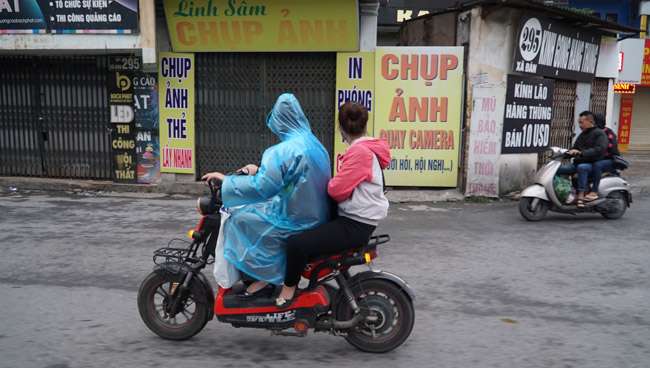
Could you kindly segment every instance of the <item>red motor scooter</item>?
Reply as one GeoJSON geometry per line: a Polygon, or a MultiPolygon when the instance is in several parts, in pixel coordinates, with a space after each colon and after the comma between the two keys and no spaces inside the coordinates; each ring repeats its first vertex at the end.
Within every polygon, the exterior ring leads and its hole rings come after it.
{"type": "Polygon", "coordinates": [[[219,210],[221,206],[220,189],[209,184],[212,195],[198,199],[197,208],[203,216],[197,229],[190,232],[191,242],[175,239],[169,242],[168,247],[155,250],[153,260],[156,265],[153,271],[143,282],[138,293],[138,310],[145,324],[156,334],[166,339],[183,340],[194,336],[216,315],[219,321],[229,323],[235,327],[249,327],[270,330],[274,335],[303,336],[311,329],[345,337],[349,343],[363,351],[379,353],[391,350],[402,344],[409,336],[414,324],[414,293],[408,284],[399,277],[388,272],[369,270],[352,275],[349,271],[351,266],[369,264],[377,255],[377,246],[390,240],[388,235],[372,236],[368,244],[360,244],[358,249],[339,254],[327,255],[312,260],[301,275],[310,281],[307,287],[298,291],[297,300],[284,310],[277,309],[274,303],[280,288],[268,297],[259,297],[249,300],[239,298],[234,294],[246,286],[240,283],[229,289],[219,287],[216,297],[210,282],[201,271],[213,261],[221,220],[219,210]],[[183,247],[175,246],[182,241],[183,247]]]}

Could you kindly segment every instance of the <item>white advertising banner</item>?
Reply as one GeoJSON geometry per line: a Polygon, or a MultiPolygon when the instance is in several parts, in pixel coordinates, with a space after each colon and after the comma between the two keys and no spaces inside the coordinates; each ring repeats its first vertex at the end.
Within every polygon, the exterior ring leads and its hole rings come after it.
{"type": "Polygon", "coordinates": [[[467,176],[466,196],[477,195],[491,197],[498,197],[499,179],[499,167],[498,163],[500,152],[504,115],[506,88],[491,86],[475,86],[473,92],[467,176]]]}
{"type": "Polygon", "coordinates": [[[619,83],[640,84],[642,79],[642,70],[645,45],[645,39],[626,39],[619,42],[619,52],[620,64],[618,77],[614,83],[619,83]]]}
{"type": "Polygon", "coordinates": [[[603,78],[609,78],[614,79],[618,77],[619,55],[618,50],[617,39],[615,38],[602,36],[596,72],[596,77],[603,78]]]}

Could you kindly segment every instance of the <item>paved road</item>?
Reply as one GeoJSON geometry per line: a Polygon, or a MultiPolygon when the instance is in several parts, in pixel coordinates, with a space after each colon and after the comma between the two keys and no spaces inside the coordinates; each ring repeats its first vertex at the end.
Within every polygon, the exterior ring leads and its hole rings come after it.
{"type": "Polygon", "coordinates": [[[167,200],[142,198],[28,195],[0,193],[0,336],[0,367],[64,368],[69,367],[166,367],[178,366],[261,367],[329,367],[333,366],[376,367],[646,367],[650,366],[650,241],[650,197],[638,198],[622,220],[606,220],[598,215],[570,216],[550,213],[542,223],[527,223],[518,215],[516,202],[477,204],[464,202],[442,203],[394,204],[378,232],[389,233],[394,241],[382,247],[375,266],[402,275],[416,291],[416,325],[409,340],[395,351],[378,356],[357,351],[341,338],[319,333],[300,338],[270,336],[266,331],[238,329],[213,321],[197,337],[185,342],[167,342],[152,334],[139,319],[135,296],[141,280],[151,271],[151,251],[176,236],[183,237],[198,221],[193,199],[167,200]]]}

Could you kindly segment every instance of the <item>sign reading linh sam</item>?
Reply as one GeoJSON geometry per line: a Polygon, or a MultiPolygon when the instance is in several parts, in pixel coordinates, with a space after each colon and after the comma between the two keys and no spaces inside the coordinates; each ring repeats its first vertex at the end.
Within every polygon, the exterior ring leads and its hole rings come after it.
{"type": "Polygon", "coordinates": [[[517,72],[535,74],[554,78],[588,82],[593,81],[595,75],[601,41],[601,36],[587,31],[583,29],[573,28],[554,21],[536,17],[523,13],[517,36],[517,46],[515,52],[513,69],[517,72]]]}
{"type": "Polygon", "coordinates": [[[554,89],[555,80],[523,77],[508,74],[505,110],[501,153],[526,153],[541,152],[549,145],[554,89]]]}
{"type": "Polygon", "coordinates": [[[173,50],[177,52],[233,51],[358,51],[358,10],[357,1],[345,0],[313,1],[295,0],[163,0],[173,50]]]}

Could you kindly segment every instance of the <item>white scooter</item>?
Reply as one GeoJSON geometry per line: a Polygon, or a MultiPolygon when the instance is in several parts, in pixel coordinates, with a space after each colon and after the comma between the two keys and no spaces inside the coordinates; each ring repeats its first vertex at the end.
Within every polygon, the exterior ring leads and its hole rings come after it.
{"type": "Polygon", "coordinates": [[[520,195],[519,209],[520,213],[527,221],[538,221],[544,218],[548,210],[556,212],[571,214],[584,213],[599,213],[606,218],[613,219],[621,218],[632,202],[632,198],[629,188],[629,183],[623,178],[618,170],[605,174],[599,183],[598,199],[586,202],[584,207],[578,207],[577,205],[564,203],[558,199],[554,190],[553,181],[558,169],[562,164],[562,160],[571,157],[566,154],[569,150],[556,147],[550,147],[550,161],[538,171],[533,184],[522,191],[520,195]]]}

